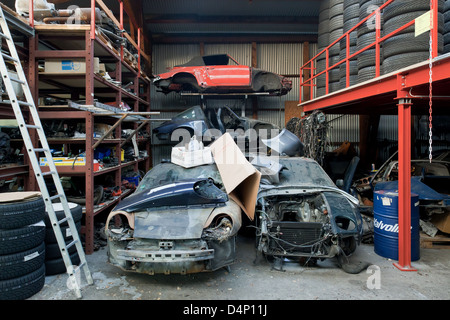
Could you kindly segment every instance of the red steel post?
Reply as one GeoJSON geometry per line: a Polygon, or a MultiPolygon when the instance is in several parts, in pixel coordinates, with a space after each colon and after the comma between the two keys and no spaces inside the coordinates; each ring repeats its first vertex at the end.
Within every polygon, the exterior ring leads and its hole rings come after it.
{"type": "Polygon", "coordinates": [[[380,47],[381,27],[381,15],[379,7],[376,11],[375,17],[376,25],[376,31],[375,48],[376,52],[375,57],[375,72],[376,70],[375,76],[378,77],[380,76],[380,47]]]}
{"type": "Polygon", "coordinates": [[[411,172],[411,106],[412,104],[408,94],[405,90],[406,75],[399,74],[397,77],[397,98],[399,99],[398,108],[398,223],[399,227],[398,236],[398,263],[393,264],[401,271],[418,271],[411,267],[411,172]]]}

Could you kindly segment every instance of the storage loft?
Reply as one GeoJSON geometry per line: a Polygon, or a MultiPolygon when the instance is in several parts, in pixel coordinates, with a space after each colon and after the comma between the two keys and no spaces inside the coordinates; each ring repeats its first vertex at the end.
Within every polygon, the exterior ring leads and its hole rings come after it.
{"type": "MultiPolygon", "coordinates": [[[[448,103],[450,99],[448,88],[450,84],[450,53],[444,53],[438,46],[440,34],[437,27],[431,26],[438,26],[438,0],[432,0],[429,8],[422,8],[430,11],[422,16],[400,25],[391,25],[389,31],[384,30],[389,17],[396,17],[392,12],[403,14],[392,9],[398,2],[393,4],[394,0],[389,0],[380,5],[378,9],[357,22],[340,36],[330,39],[329,45],[319,50],[318,54],[301,67],[300,97],[305,93],[304,100],[300,98],[299,105],[305,113],[321,110],[325,113],[356,114],[365,115],[398,114],[399,187],[399,262],[395,265],[402,270],[411,271],[411,236],[409,230],[411,222],[411,114],[429,114],[430,119],[435,114],[449,114],[448,103]],[[382,46],[389,38],[412,29],[412,40],[415,36],[414,30],[419,28],[419,21],[425,26],[425,49],[429,50],[431,61],[426,59],[422,62],[414,63],[408,60],[408,65],[386,74],[382,74],[382,46]],[[361,82],[355,81],[351,71],[353,61],[370,52],[372,60],[365,58],[365,63],[369,62],[372,74],[361,82]],[[370,18],[379,26],[372,31],[373,41],[367,41],[359,47],[355,43],[351,46],[351,34],[360,35],[358,28],[364,28],[370,18]],[[339,69],[343,69],[343,89],[334,86],[333,72],[339,69]],[[335,59],[331,58],[336,46],[343,46],[335,59]],[[325,63],[320,67],[318,59],[325,63]],[[388,17],[385,12],[391,12],[388,17]]],[[[396,43],[397,49],[406,43],[396,43]]],[[[422,50],[422,56],[426,56],[428,52],[422,50]]],[[[419,50],[419,46],[409,50],[419,50]]],[[[390,52],[391,57],[396,55],[390,52]]]]}

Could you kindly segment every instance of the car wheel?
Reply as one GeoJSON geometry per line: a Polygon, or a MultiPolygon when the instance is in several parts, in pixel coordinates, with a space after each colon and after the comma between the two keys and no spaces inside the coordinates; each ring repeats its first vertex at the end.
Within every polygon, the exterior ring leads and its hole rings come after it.
{"type": "Polygon", "coordinates": [[[280,82],[278,77],[272,74],[266,73],[261,73],[257,75],[256,75],[254,80],[253,83],[253,91],[256,92],[271,92],[276,91],[281,89],[280,82]]]}
{"type": "Polygon", "coordinates": [[[184,92],[198,92],[202,91],[202,89],[199,85],[195,77],[191,75],[185,74],[181,74],[183,75],[178,75],[173,78],[173,83],[181,85],[183,93],[184,92]]]}

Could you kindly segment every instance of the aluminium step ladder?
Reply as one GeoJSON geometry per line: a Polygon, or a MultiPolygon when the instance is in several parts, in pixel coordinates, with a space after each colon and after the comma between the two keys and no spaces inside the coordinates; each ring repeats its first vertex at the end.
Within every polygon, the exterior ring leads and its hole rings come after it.
{"type": "Polygon", "coordinates": [[[45,133],[26,78],[7,22],[2,8],[0,6],[0,42],[5,39],[9,50],[9,54],[2,50],[0,58],[0,69],[2,78],[9,100],[3,101],[5,103],[11,104],[33,169],[45,204],[48,215],[52,225],[69,278],[67,284],[68,288],[74,290],[77,298],[81,298],[80,284],[77,280],[77,276],[80,269],[83,269],[88,284],[93,284],[93,280],[87,264],[85,255],[61,182],[55,165],[52,156],[45,133]],[[66,244],[63,237],[60,226],[63,222],[67,222],[72,235],[72,241],[66,244]],[[51,176],[56,187],[57,194],[50,197],[44,178],[46,176],[51,176]],[[38,152],[44,152],[49,168],[49,172],[42,172],[37,156],[38,152]],[[74,266],[71,261],[68,249],[75,245],[80,261],[79,267],[74,266]],[[53,205],[53,200],[60,201],[64,211],[65,217],[58,221],[53,205]],[[41,148],[34,147],[28,130],[36,130],[41,144],[41,148]],[[19,101],[13,86],[12,81],[20,84],[26,101],[19,101]],[[34,124],[26,124],[21,110],[21,106],[26,106],[29,110],[30,118],[34,124]],[[11,78],[8,70],[7,63],[15,68],[12,70],[17,72],[17,79],[11,78]]]}

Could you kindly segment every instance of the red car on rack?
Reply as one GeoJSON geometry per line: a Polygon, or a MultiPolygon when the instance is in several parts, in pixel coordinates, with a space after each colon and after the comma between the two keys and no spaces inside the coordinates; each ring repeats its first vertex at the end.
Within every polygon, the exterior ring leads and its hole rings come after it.
{"type": "Polygon", "coordinates": [[[292,88],[292,81],[285,77],[272,72],[246,66],[240,64],[228,54],[217,54],[215,55],[199,56],[195,57],[185,64],[175,66],[168,72],[156,75],[153,79],[153,84],[165,94],[172,92],[224,93],[245,93],[266,92],[272,95],[286,95],[292,88]]]}

